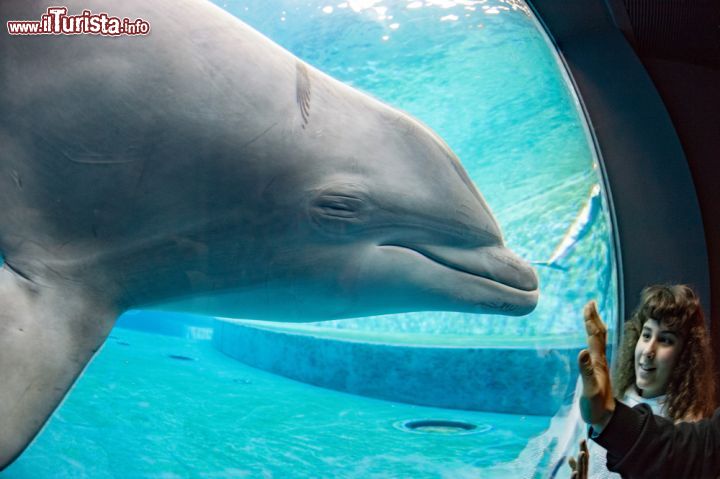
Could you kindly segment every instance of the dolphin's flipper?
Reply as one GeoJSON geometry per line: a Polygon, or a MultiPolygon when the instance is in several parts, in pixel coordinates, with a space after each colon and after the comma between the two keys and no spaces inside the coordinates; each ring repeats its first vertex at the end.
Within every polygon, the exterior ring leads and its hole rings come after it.
{"type": "Polygon", "coordinates": [[[7,263],[0,267],[0,471],[13,461],[30,443],[65,396],[86,365],[105,340],[117,316],[107,305],[98,304],[97,295],[90,299],[84,298],[73,287],[50,281],[37,282],[17,273],[7,263]]]}

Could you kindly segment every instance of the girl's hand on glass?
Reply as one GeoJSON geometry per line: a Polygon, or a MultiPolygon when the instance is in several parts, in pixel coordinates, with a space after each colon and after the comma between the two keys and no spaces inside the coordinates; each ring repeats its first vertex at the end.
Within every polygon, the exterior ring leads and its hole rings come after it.
{"type": "Polygon", "coordinates": [[[580,450],[577,459],[571,457],[568,462],[572,471],[571,475],[571,479],[587,479],[589,466],[589,454],[586,440],[582,440],[580,443],[580,450]]]}
{"type": "Polygon", "coordinates": [[[591,301],[586,304],[583,313],[587,338],[588,348],[581,351],[578,356],[578,362],[583,384],[583,389],[580,401],[580,410],[584,420],[593,426],[594,432],[599,434],[608,423],[615,409],[615,400],[613,395],[608,364],[606,354],[607,328],[600,318],[595,301],[591,301]]]}

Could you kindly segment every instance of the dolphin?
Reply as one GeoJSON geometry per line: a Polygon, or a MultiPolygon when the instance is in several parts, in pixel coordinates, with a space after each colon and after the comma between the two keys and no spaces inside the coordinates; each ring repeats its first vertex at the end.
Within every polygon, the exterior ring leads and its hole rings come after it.
{"type": "Polygon", "coordinates": [[[583,239],[587,236],[602,211],[601,201],[601,192],[599,184],[594,184],[591,188],[587,201],[570,226],[569,226],[564,235],[549,258],[544,261],[531,261],[532,264],[548,267],[561,270],[568,270],[564,263],[567,258],[580,242],[583,239]]]}
{"type": "MultiPolygon", "coordinates": [[[[284,321],[312,321],[421,310],[446,310],[521,316],[533,310],[539,297],[535,270],[504,246],[501,229],[455,155],[439,137],[415,119],[316,70],[213,4],[198,0],[65,1],[69,14],[105,12],[111,16],[144,19],[152,30],[143,36],[59,35],[11,35],[5,30],[0,38],[0,253],[5,258],[0,273],[0,470],[14,460],[33,439],[103,343],[119,314],[128,309],[151,307],[216,315],[284,321]]],[[[5,0],[0,3],[1,21],[38,20],[55,1],[5,0]]]]}

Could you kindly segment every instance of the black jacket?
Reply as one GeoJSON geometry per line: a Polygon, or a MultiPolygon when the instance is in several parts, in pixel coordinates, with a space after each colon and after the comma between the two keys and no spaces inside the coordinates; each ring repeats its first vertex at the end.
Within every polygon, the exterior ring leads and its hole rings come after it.
{"type": "Polygon", "coordinates": [[[615,411],[609,423],[595,441],[607,450],[607,465],[609,470],[620,473],[625,479],[653,478],[684,479],[720,478],[720,409],[716,410],[712,417],[695,423],[682,423],[675,425],[670,421],[658,416],[654,416],[649,406],[642,404],[631,408],[617,401],[615,411]]]}

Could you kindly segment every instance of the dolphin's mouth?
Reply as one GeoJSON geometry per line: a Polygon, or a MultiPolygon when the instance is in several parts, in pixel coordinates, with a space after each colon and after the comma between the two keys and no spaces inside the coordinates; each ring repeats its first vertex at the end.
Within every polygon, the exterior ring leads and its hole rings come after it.
{"type": "Polygon", "coordinates": [[[508,249],[502,246],[491,246],[469,249],[430,245],[403,245],[394,243],[378,245],[382,247],[405,249],[420,255],[426,259],[446,268],[489,280],[517,290],[528,292],[536,291],[538,287],[538,279],[531,266],[508,249]]]}

